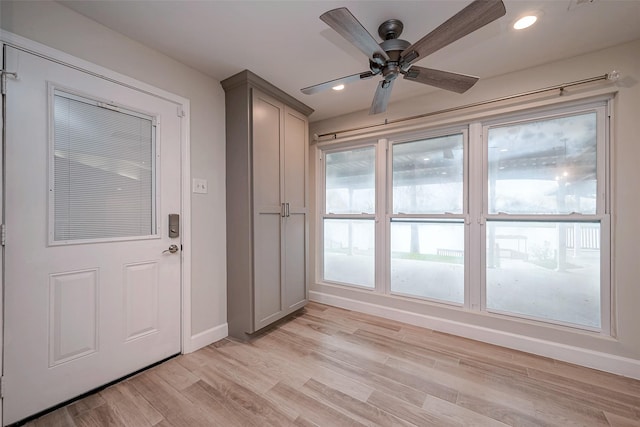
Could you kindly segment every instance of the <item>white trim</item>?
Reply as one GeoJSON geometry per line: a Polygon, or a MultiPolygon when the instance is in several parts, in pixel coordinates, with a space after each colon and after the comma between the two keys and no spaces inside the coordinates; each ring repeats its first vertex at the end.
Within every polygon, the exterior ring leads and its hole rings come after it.
{"type": "MultiPolygon", "coordinates": [[[[5,269],[4,252],[4,248],[0,246],[0,288],[3,292],[0,292],[0,367],[4,367],[4,363],[3,359],[4,355],[4,281],[5,269]]],[[[4,145],[0,149],[0,223],[4,224],[5,219],[3,214],[4,212],[4,191],[5,187],[4,178],[4,145]]],[[[3,406],[2,397],[3,387],[2,380],[3,382],[2,374],[4,373],[4,369],[0,368],[0,425],[4,425],[3,420],[3,406]]],[[[4,55],[0,54],[0,69],[5,69],[4,59],[4,55]]],[[[0,111],[0,131],[1,133],[4,125],[2,113],[0,111]]],[[[0,135],[0,143],[5,144],[2,140],[2,135],[0,135]]],[[[0,103],[2,100],[2,96],[0,93],[0,103]]],[[[3,227],[1,233],[5,233],[3,227]]],[[[1,77],[0,81],[3,81],[1,77]]]]}
{"type": "Polygon", "coordinates": [[[450,320],[425,315],[371,303],[364,302],[311,290],[308,295],[311,301],[351,310],[434,330],[513,349],[595,369],[640,380],[640,360],[623,357],[559,343],[539,339],[450,320]]]}
{"type": "Polygon", "coordinates": [[[181,213],[181,243],[182,269],[181,273],[182,283],[182,353],[188,353],[190,348],[192,327],[191,322],[192,315],[191,308],[192,304],[191,293],[191,232],[191,202],[190,139],[190,103],[187,99],[187,102],[181,105],[182,110],[181,121],[181,184],[182,190],[181,213]]]}
{"type": "MultiPolygon", "coordinates": [[[[92,74],[103,79],[155,96],[176,104],[184,113],[181,123],[181,184],[182,193],[181,197],[182,257],[182,270],[181,274],[182,286],[182,332],[181,345],[183,353],[192,348],[191,323],[191,208],[190,167],[190,103],[188,99],[90,62],[76,57],[45,45],[3,30],[0,35],[0,41],[16,48],[75,69],[92,74]]],[[[20,70],[16,70],[18,74],[18,79],[20,70]]]]}
{"type": "Polygon", "coordinates": [[[184,354],[190,353],[227,337],[228,335],[228,324],[224,323],[199,333],[189,338],[182,349],[184,354]]]}

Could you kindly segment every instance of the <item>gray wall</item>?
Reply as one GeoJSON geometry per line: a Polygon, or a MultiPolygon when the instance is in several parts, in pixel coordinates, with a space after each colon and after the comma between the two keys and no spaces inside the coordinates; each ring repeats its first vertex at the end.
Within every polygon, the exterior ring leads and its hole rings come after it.
{"type": "Polygon", "coordinates": [[[160,52],[150,49],[99,24],[57,3],[50,1],[39,2],[25,1],[11,2],[3,0],[0,4],[0,26],[5,30],[49,46],[181,96],[190,99],[191,153],[191,177],[207,178],[209,186],[208,194],[192,194],[192,336],[226,323],[225,165],[224,94],[219,82],[164,55],[160,52]]]}
{"type": "MultiPolygon", "coordinates": [[[[640,193],[637,188],[640,178],[640,122],[638,114],[640,110],[640,40],[611,48],[488,79],[483,79],[463,97],[441,91],[391,104],[386,113],[372,117],[365,111],[312,123],[310,127],[311,135],[358,127],[367,124],[380,124],[386,118],[390,120],[417,115],[455,106],[487,100],[605,74],[617,69],[623,78],[616,84],[596,84],[568,89],[564,100],[569,100],[573,94],[594,92],[606,88],[618,91],[614,103],[611,174],[612,188],[612,257],[614,322],[618,326],[616,339],[598,338],[589,333],[567,332],[561,328],[542,327],[523,322],[514,322],[489,316],[475,315],[434,305],[416,303],[312,282],[310,295],[330,295],[335,299],[358,300],[392,307],[397,310],[420,314],[513,334],[557,343],[558,347],[567,345],[628,358],[640,362],[640,334],[637,329],[640,324],[640,264],[638,260],[638,248],[640,240],[640,193]]],[[[315,149],[310,150],[312,173],[315,168],[315,149]]],[[[316,242],[312,242],[311,262],[315,264],[315,248],[316,242]]],[[[311,182],[313,201],[315,197],[316,182],[311,182]]],[[[435,123],[439,118],[424,119],[426,123],[435,123]]],[[[577,362],[589,364],[587,356],[577,362]]],[[[486,114],[491,114],[491,108],[486,108],[486,114]]],[[[312,272],[318,267],[312,264],[312,272]]],[[[549,96],[557,98],[557,93],[549,96]]]]}

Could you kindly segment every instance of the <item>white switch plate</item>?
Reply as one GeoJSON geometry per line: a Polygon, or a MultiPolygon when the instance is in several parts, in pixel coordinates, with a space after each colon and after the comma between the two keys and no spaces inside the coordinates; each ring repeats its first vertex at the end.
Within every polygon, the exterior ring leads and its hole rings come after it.
{"type": "Polygon", "coordinates": [[[192,192],[195,193],[205,194],[208,193],[208,184],[206,179],[202,179],[194,178],[192,181],[192,192]]]}

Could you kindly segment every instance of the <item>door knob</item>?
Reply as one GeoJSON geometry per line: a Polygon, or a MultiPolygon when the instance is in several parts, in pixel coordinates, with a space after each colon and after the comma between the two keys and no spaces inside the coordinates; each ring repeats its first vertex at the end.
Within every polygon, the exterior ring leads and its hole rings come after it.
{"type": "Polygon", "coordinates": [[[162,253],[164,254],[164,253],[168,252],[172,254],[177,252],[178,250],[178,246],[174,244],[171,244],[168,249],[163,251],[162,253]]]}

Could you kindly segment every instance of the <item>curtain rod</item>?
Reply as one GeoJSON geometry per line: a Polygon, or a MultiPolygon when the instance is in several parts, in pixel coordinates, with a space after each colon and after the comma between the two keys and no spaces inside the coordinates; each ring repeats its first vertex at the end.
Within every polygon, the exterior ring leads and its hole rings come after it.
{"type": "Polygon", "coordinates": [[[332,135],[335,140],[338,134],[378,127],[427,117],[466,109],[518,98],[542,93],[555,90],[559,90],[561,95],[566,88],[589,83],[604,80],[614,81],[618,80],[620,76],[619,72],[614,70],[609,73],[585,79],[534,90],[484,101],[478,102],[456,107],[449,108],[421,114],[399,119],[389,120],[385,119],[384,123],[374,124],[358,127],[340,130],[321,134],[316,136],[315,140],[332,135]]]}

